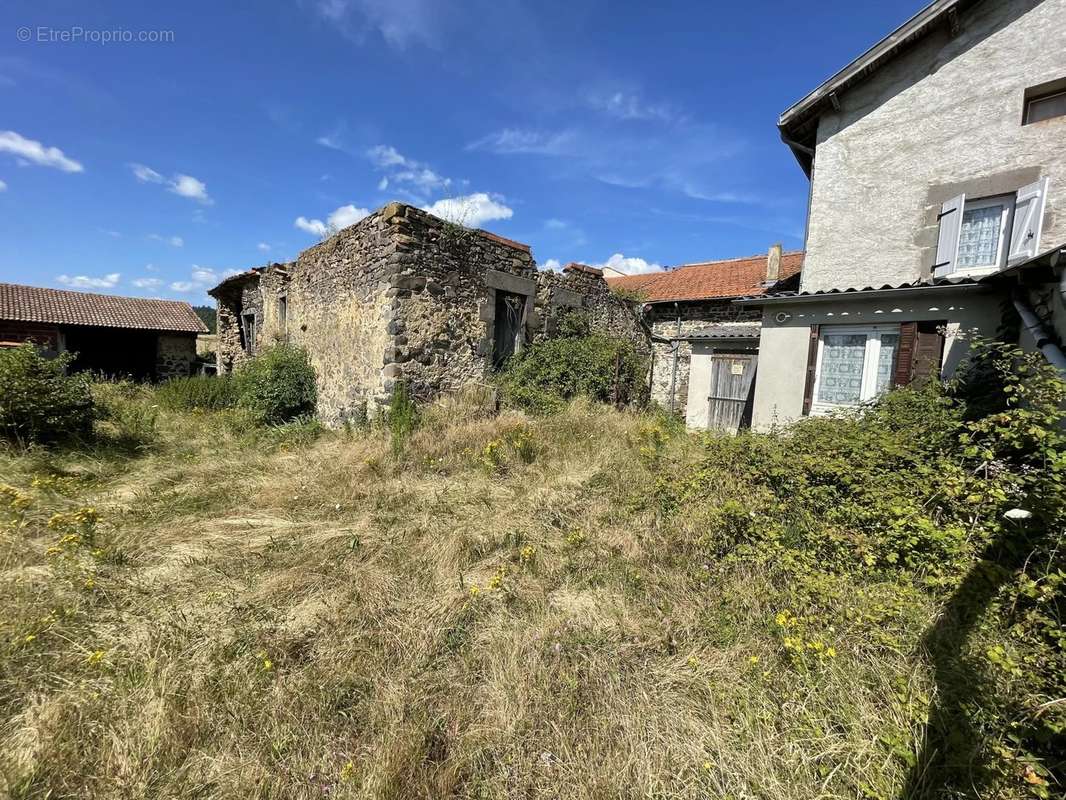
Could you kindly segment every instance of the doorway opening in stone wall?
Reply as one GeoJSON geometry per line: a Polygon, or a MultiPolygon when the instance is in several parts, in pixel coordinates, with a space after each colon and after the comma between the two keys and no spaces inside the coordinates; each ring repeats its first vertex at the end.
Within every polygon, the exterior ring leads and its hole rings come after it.
{"type": "Polygon", "coordinates": [[[707,429],[735,433],[739,430],[750,426],[753,407],[754,385],[758,354],[749,350],[716,350],[710,356],[710,382],[707,400],[707,429]]]}
{"type": "Polygon", "coordinates": [[[508,359],[517,351],[522,329],[523,316],[526,300],[525,296],[497,290],[495,304],[493,362],[493,369],[499,371],[508,359]]]}

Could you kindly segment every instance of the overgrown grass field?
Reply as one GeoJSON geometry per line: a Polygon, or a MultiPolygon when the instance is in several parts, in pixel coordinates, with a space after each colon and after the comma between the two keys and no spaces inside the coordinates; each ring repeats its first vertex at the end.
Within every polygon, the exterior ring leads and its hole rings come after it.
{"type": "MultiPolygon", "coordinates": [[[[17,798],[414,798],[743,798],[1050,797],[1061,789],[1062,695],[1062,652],[1025,613],[1058,614],[1060,557],[1036,540],[1025,547],[1041,559],[999,569],[984,549],[1027,524],[997,521],[1021,496],[982,477],[1003,496],[936,498],[925,469],[955,445],[959,421],[938,397],[900,399],[896,434],[886,422],[817,421],[793,434],[723,439],[690,435],[659,417],[576,401],[555,415],[487,414],[459,399],[424,408],[416,429],[324,431],[313,424],[251,429],[231,412],[161,410],[151,389],[97,387],[135,424],[112,412],[97,443],[79,448],[6,448],[0,459],[0,796],[17,798]],[[961,600],[975,571],[987,570],[973,597],[961,600]],[[911,425],[931,433],[907,442],[911,425]]],[[[944,480],[967,494],[978,484],[962,453],[944,480]]]]}

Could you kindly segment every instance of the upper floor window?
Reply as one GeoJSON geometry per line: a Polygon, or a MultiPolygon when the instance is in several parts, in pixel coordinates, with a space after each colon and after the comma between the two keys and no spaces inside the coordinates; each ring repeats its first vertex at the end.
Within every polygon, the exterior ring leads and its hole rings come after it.
{"type": "Polygon", "coordinates": [[[281,295],[278,301],[278,322],[280,331],[285,332],[287,327],[287,296],[281,295]]]}
{"type": "Polygon", "coordinates": [[[1039,122],[1056,117],[1066,116],[1066,78],[1046,83],[1026,90],[1025,97],[1023,124],[1029,124],[1039,122]]]}
{"type": "Polygon", "coordinates": [[[964,193],[944,203],[938,216],[939,230],[936,260],[933,266],[933,277],[944,277],[954,274],[985,274],[1032,257],[1038,253],[1042,221],[1049,179],[1043,178],[1011,194],[969,199],[964,193]]]}

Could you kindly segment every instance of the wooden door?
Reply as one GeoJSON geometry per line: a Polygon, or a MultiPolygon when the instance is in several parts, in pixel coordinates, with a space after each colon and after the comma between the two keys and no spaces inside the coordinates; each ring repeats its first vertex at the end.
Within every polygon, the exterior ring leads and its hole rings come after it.
{"type": "Polygon", "coordinates": [[[708,399],[708,429],[734,433],[750,424],[755,373],[757,365],[757,353],[715,353],[711,355],[710,372],[710,387],[708,399]]]}

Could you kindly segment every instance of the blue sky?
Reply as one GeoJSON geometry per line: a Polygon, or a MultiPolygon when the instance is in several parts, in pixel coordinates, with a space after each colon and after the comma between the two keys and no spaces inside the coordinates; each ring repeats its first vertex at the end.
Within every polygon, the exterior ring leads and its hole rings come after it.
{"type": "Polygon", "coordinates": [[[920,0],[789,2],[557,2],[553,0],[275,0],[260,2],[100,3],[7,0],[0,9],[0,280],[204,302],[206,289],[228,271],[292,258],[332,225],[345,225],[390,200],[404,200],[531,244],[538,263],[615,263],[629,271],[761,252],[778,240],[791,249],[802,245],[807,181],[775,130],[776,115],[924,5],[920,0]],[[171,41],[100,41],[106,35],[138,38],[142,31],[171,41]]]}

